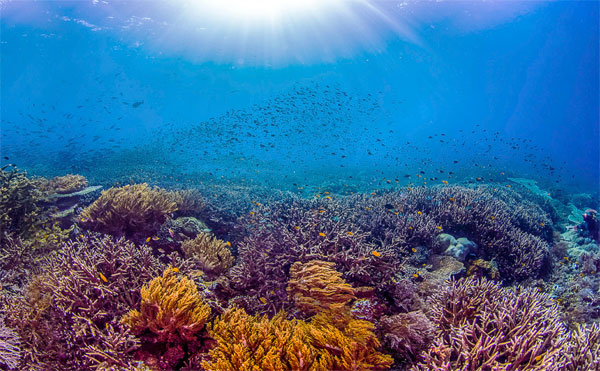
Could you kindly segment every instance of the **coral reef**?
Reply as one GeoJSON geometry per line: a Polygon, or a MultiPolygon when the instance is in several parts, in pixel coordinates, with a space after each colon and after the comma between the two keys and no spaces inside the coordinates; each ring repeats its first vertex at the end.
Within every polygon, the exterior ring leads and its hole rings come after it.
{"type": "Polygon", "coordinates": [[[187,240],[182,243],[181,248],[187,258],[192,259],[200,270],[212,277],[217,276],[231,267],[234,263],[234,259],[228,247],[230,244],[206,233],[201,232],[192,240],[187,240]]]}
{"type": "Polygon", "coordinates": [[[410,363],[416,360],[418,355],[428,347],[434,338],[435,327],[423,312],[419,311],[412,311],[414,312],[401,313],[391,316],[387,316],[381,319],[378,325],[378,331],[379,337],[382,341],[385,349],[389,349],[395,358],[403,362],[410,363]]]}
{"type": "Polygon", "coordinates": [[[101,196],[81,213],[81,224],[88,229],[117,236],[124,236],[131,239],[144,239],[155,234],[170,214],[177,210],[177,205],[180,199],[177,195],[158,188],[150,188],[146,183],[133,185],[128,185],[118,188],[111,188],[102,192],[101,196]]]}
{"type": "Polygon", "coordinates": [[[35,181],[28,178],[26,172],[20,172],[15,166],[5,165],[0,170],[0,233],[0,243],[4,232],[15,233],[22,237],[27,237],[41,222],[42,217],[39,205],[43,198],[43,193],[38,187],[35,181]]]}
{"type": "Polygon", "coordinates": [[[565,365],[565,352],[568,340],[567,329],[559,320],[560,316],[557,305],[551,301],[549,296],[533,289],[504,289],[491,281],[468,278],[451,282],[449,287],[433,299],[431,317],[438,329],[432,346],[424,353],[421,362],[412,369],[414,370],[476,369],[480,368],[510,370],[561,370],[565,365]]]}
{"type": "Polygon", "coordinates": [[[0,323],[0,364],[4,369],[8,369],[10,370],[15,369],[18,367],[21,356],[20,342],[18,338],[18,334],[6,326],[2,323],[0,323]]]}
{"type": "MultiPolygon", "coordinates": [[[[277,308],[281,308],[287,304],[286,286],[289,280],[289,270],[295,262],[305,263],[312,260],[333,262],[345,280],[355,286],[374,286],[391,281],[398,269],[399,261],[395,252],[389,247],[376,245],[368,241],[369,233],[342,223],[345,211],[327,208],[335,204],[321,201],[296,200],[291,203],[279,203],[269,206],[260,205],[258,209],[241,222],[252,226],[248,236],[239,244],[239,262],[231,271],[231,286],[242,295],[246,295],[265,298],[277,308]]],[[[259,308],[245,308],[252,311],[259,308]]]]}
{"type": "Polygon", "coordinates": [[[185,277],[179,279],[176,274],[177,268],[168,267],[161,277],[156,277],[141,289],[141,304],[140,311],[133,309],[122,318],[122,322],[129,326],[134,333],[139,335],[147,330],[156,336],[156,342],[174,342],[191,341],[196,339],[196,335],[204,326],[210,314],[210,307],[202,301],[195,284],[185,277]]]}
{"type": "Polygon", "coordinates": [[[571,331],[569,339],[569,348],[565,354],[567,359],[566,370],[571,371],[578,371],[583,370],[596,371],[600,370],[600,326],[597,322],[591,325],[578,325],[571,331]]]}
{"type": "Polygon", "coordinates": [[[295,306],[307,315],[313,315],[323,311],[339,309],[355,298],[353,288],[341,278],[341,274],[335,270],[335,263],[314,260],[306,263],[297,262],[292,265],[290,269],[290,278],[287,289],[288,295],[293,299],[295,306]]]}
{"type": "Polygon", "coordinates": [[[58,176],[48,181],[47,188],[50,193],[67,194],[77,192],[82,190],[87,187],[88,183],[87,179],[83,176],[79,175],[68,174],[63,176],[58,176]]]}
{"type": "Polygon", "coordinates": [[[66,242],[60,249],[47,259],[40,269],[40,274],[34,277],[26,288],[23,297],[12,299],[8,304],[6,323],[15,329],[21,338],[24,355],[22,362],[23,369],[34,366],[46,369],[64,368],[69,369],[86,369],[104,364],[119,367],[127,367],[133,360],[129,353],[138,346],[137,341],[127,330],[118,324],[118,319],[131,308],[139,305],[141,298],[139,292],[142,285],[160,272],[164,267],[151,253],[149,248],[136,246],[121,239],[116,240],[109,237],[83,236],[74,241],[66,242]]]}
{"type": "Polygon", "coordinates": [[[377,351],[380,344],[373,332],[373,323],[349,318],[345,319],[343,329],[332,325],[332,318],[321,313],[316,316],[308,323],[297,319],[285,320],[285,313],[281,312],[273,318],[249,316],[243,309],[234,308],[221,315],[209,329],[210,336],[216,340],[216,346],[209,351],[210,360],[201,365],[207,370],[231,371],[242,370],[280,370],[284,369],[303,370],[342,370],[387,369],[392,363],[392,358],[377,351]]]}
{"type": "Polygon", "coordinates": [[[200,192],[196,189],[187,189],[185,190],[181,190],[176,192],[178,199],[176,216],[192,216],[197,215],[203,211],[206,207],[204,199],[200,192]]]}

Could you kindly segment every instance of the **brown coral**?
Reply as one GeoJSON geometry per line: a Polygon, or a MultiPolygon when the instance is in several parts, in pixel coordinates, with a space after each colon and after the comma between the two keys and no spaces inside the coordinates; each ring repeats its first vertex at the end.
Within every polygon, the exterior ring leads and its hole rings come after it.
{"type": "Polygon", "coordinates": [[[99,198],[81,213],[81,223],[88,228],[100,232],[119,236],[123,235],[129,238],[145,238],[151,236],[159,230],[160,226],[167,218],[169,214],[177,210],[178,196],[163,189],[157,188],[151,188],[145,183],[142,184],[128,185],[118,188],[111,188],[103,192],[99,198]]]}
{"type": "Polygon", "coordinates": [[[49,191],[54,193],[61,194],[66,194],[76,192],[81,190],[88,186],[88,181],[84,176],[71,174],[68,174],[63,176],[58,176],[50,180],[47,185],[49,191]]]}
{"type": "Polygon", "coordinates": [[[199,265],[199,269],[210,275],[218,275],[222,273],[233,265],[234,259],[228,247],[230,244],[206,233],[201,232],[192,240],[187,240],[183,242],[181,247],[186,257],[192,259],[199,265]]]}
{"type": "Polygon", "coordinates": [[[224,313],[209,329],[210,335],[217,341],[217,345],[208,353],[212,359],[201,364],[207,370],[231,371],[244,370],[340,370],[388,369],[392,362],[391,357],[378,352],[379,342],[372,331],[374,326],[370,322],[345,318],[344,327],[340,329],[332,324],[332,318],[325,314],[319,314],[309,323],[297,319],[285,320],[285,313],[281,312],[273,318],[250,316],[242,309],[234,308],[224,313]]]}
{"type": "Polygon", "coordinates": [[[317,260],[313,260],[306,263],[296,262],[290,267],[290,278],[287,289],[287,293],[293,300],[297,308],[308,315],[313,315],[319,312],[340,308],[345,305],[351,300],[355,299],[353,288],[341,278],[341,273],[335,270],[335,263],[317,260]]]}
{"type": "Polygon", "coordinates": [[[573,371],[587,370],[592,371],[600,371],[600,326],[597,322],[591,325],[578,325],[571,331],[569,349],[565,354],[568,361],[566,370],[573,371]]]}
{"type": "Polygon", "coordinates": [[[196,339],[195,335],[203,328],[210,314],[210,307],[202,301],[195,284],[185,277],[179,279],[176,274],[177,269],[170,267],[164,271],[162,277],[155,278],[141,289],[142,302],[140,311],[133,309],[122,318],[122,322],[128,325],[134,333],[139,334],[147,330],[156,335],[159,342],[191,341],[196,339]]]}

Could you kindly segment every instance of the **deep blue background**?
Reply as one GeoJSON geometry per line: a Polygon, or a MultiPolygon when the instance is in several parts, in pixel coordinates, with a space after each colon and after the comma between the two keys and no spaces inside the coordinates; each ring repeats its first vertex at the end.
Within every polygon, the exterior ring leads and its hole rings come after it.
{"type": "Polygon", "coordinates": [[[598,2],[417,3],[401,6],[394,2],[375,2],[380,15],[357,12],[355,18],[341,19],[339,15],[308,25],[286,25],[274,42],[251,33],[245,41],[232,26],[220,26],[218,21],[184,19],[183,8],[150,2],[115,3],[71,2],[14,2],[1,5],[1,153],[12,162],[37,174],[56,175],[71,171],[106,179],[126,173],[146,174],[147,178],[177,175],[198,176],[205,174],[246,177],[314,181],[335,178],[395,179],[424,170],[428,177],[456,180],[480,175],[497,181],[500,174],[538,179],[543,185],[593,193],[598,192],[599,166],[599,57],[598,2]],[[297,94],[305,88],[310,94],[297,94]]]}

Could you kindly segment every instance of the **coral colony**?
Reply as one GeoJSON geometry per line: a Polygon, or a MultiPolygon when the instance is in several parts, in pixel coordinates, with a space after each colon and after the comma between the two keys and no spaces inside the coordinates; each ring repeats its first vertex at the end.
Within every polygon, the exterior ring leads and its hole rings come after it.
{"type": "Polygon", "coordinates": [[[600,370],[600,322],[598,223],[595,209],[573,211],[573,204],[535,193],[513,181],[511,188],[501,184],[444,184],[345,194],[323,191],[308,197],[282,192],[276,194],[243,187],[171,190],[140,183],[103,189],[74,174],[47,179],[31,177],[13,167],[4,167],[0,173],[1,279],[0,363],[4,369],[25,370],[415,370],[600,370]]]}

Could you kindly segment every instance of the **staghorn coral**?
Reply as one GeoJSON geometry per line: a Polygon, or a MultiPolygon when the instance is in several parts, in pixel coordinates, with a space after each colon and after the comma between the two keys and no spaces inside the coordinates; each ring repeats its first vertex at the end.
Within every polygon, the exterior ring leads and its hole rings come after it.
{"type": "Polygon", "coordinates": [[[84,176],[71,174],[66,174],[68,175],[54,177],[54,178],[48,181],[47,186],[49,193],[66,194],[76,192],[81,190],[88,186],[88,181],[84,176]]]}
{"type": "Polygon", "coordinates": [[[192,240],[187,240],[182,243],[181,247],[186,257],[193,260],[197,265],[200,270],[212,276],[218,275],[222,273],[233,265],[234,259],[228,247],[230,244],[206,233],[201,232],[192,240]]]}
{"type": "Polygon", "coordinates": [[[571,332],[569,338],[569,349],[565,353],[567,360],[566,370],[571,371],[584,371],[582,370],[596,371],[600,370],[600,326],[597,322],[591,325],[577,325],[571,332]]]}
{"type": "Polygon", "coordinates": [[[191,216],[196,215],[203,211],[206,207],[202,194],[196,189],[186,189],[175,192],[178,196],[177,211],[177,216],[191,216]]]}
{"type": "Polygon", "coordinates": [[[101,197],[81,212],[81,222],[84,227],[98,232],[110,234],[117,236],[124,236],[131,239],[143,239],[156,233],[167,218],[169,214],[177,210],[177,205],[180,199],[177,195],[156,187],[151,189],[147,184],[128,185],[118,188],[111,188],[102,192],[101,197]]]}
{"type": "Polygon", "coordinates": [[[139,291],[143,284],[160,272],[164,266],[152,256],[149,247],[139,247],[122,239],[97,236],[83,236],[74,241],[64,243],[61,248],[47,259],[40,269],[41,273],[29,283],[22,298],[15,298],[8,303],[6,323],[15,329],[22,340],[23,357],[22,368],[35,367],[46,369],[87,369],[101,365],[127,368],[132,361],[132,350],[138,347],[137,340],[123,327],[115,321],[132,307],[139,305],[141,299],[139,291]]]}
{"type": "Polygon", "coordinates": [[[13,165],[5,165],[0,170],[0,233],[0,244],[4,233],[15,233],[22,237],[28,237],[42,221],[42,211],[38,205],[43,198],[43,193],[38,187],[35,181],[28,178],[26,172],[21,172],[13,165]]]}
{"type": "Polygon", "coordinates": [[[196,339],[196,335],[204,326],[210,314],[210,307],[202,301],[195,284],[185,277],[179,279],[176,274],[176,269],[169,267],[163,273],[162,277],[156,277],[141,289],[142,300],[140,310],[133,309],[122,318],[122,322],[131,328],[134,333],[139,335],[148,330],[155,335],[158,342],[172,342],[191,341],[196,339]]]}
{"type": "Polygon", "coordinates": [[[567,349],[567,335],[566,328],[560,321],[560,316],[557,305],[550,300],[549,296],[536,290],[519,288],[504,289],[491,281],[468,278],[450,282],[449,287],[434,297],[431,317],[438,329],[432,346],[423,354],[421,362],[411,370],[485,369],[520,370],[562,370],[566,364],[563,354],[567,349]]]}
{"type": "Polygon", "coordinates": [[[507,281],[522,280],[538,276],[548,255],[548,242],[551,237],[552,220],[542,208],[513,191],[484,186],[478,186],[473,188],[461,186],[446,186],[442,187],[408,187],[404,190],[384,192],[371,196],[360,194],[343,199],[341,209],[352,210],[345,220],[363,230],[370,231],[370,241],[380,241],[384,245],[396,247],[409,256],[412,248],[416,249],[420,246],[435,248],[435,236],[444,233],[466,237],[478,245],[480,258],[496,261],[501,277],[507,281]]]}
{"type": "Polygon", "coordinates": [[[335,270],[335,263],[314,260],[306,263],[296,262],[290,267],[290,278],[287,289],[288,295],[293,299],[295,306],[307,315],[312,315],[324,311],[342,307],[355,298],[353,288],[341,278],[341,273],[335,270]]]}
{"type": "Polygon", "coordinates": [[[0,323],[0,366],[1,366],[7,369],[15,369],[18,367],[21,356],[20,342],[18,338],[18,334],[11,329],[5,326],[4,323],[0,323]]]}
{"type": "Polygon", "coordinates": [[[374,327],[370,322],[352,319],[348,317],[342,320],[343,328],[339,328],[332,324],[333,318],[322,313],[314,317],[309,323],[297,319],[285,320],[285,313],[281,312],[272,318],[249,316],[243,309],[233,308],[221,315],[209,328],[209,333],[216,341],[216,346],[209,351],[210,360],[203,362],[202,366],[207,370],[231,371],[244,370],[280,370],[284,369],[301,370],[345,370],[388,369],[392,362],[391,357],[378,352],[379,342],[372,331],[374,327]]]}
{"type": "Polygon", "coordinates": [[[382,318],[378,325],[378,333],[386,349],[390,349],[395,357],[401,361],[408,362],[414,362],[420,353],[427,348],[433,339],[435,330],[433,323],[420,311],[412,311],[414,312],[402,313],[382,318]]]}
{"type": "MultiPolygon", "coordinates": [[[[230,273],[232,289],[242,295],[266,298],[270,307],[280,309],[288,309],[292,306],[287,297],[286,289],[289,278],[289,270],[295,262],[305,263],[312,260],[333,262],[345,280],[355,286],[375,286],[391,281],[399,268],[398,255],[389,247],[376,245],[369,241],[369,234],[344,222],[345,214],[349,210],[337,210],[334,201],[310,200],[295,199],[289,203],[283,202],[267,206],[259,204],[257,211],[241,220],[240,223],[252,226],[247,237],[239,245],[239,263],[233,267],[230,273]]],[[[255,312],[265,308],[248,307],[245,309],[255,312]]]]}

